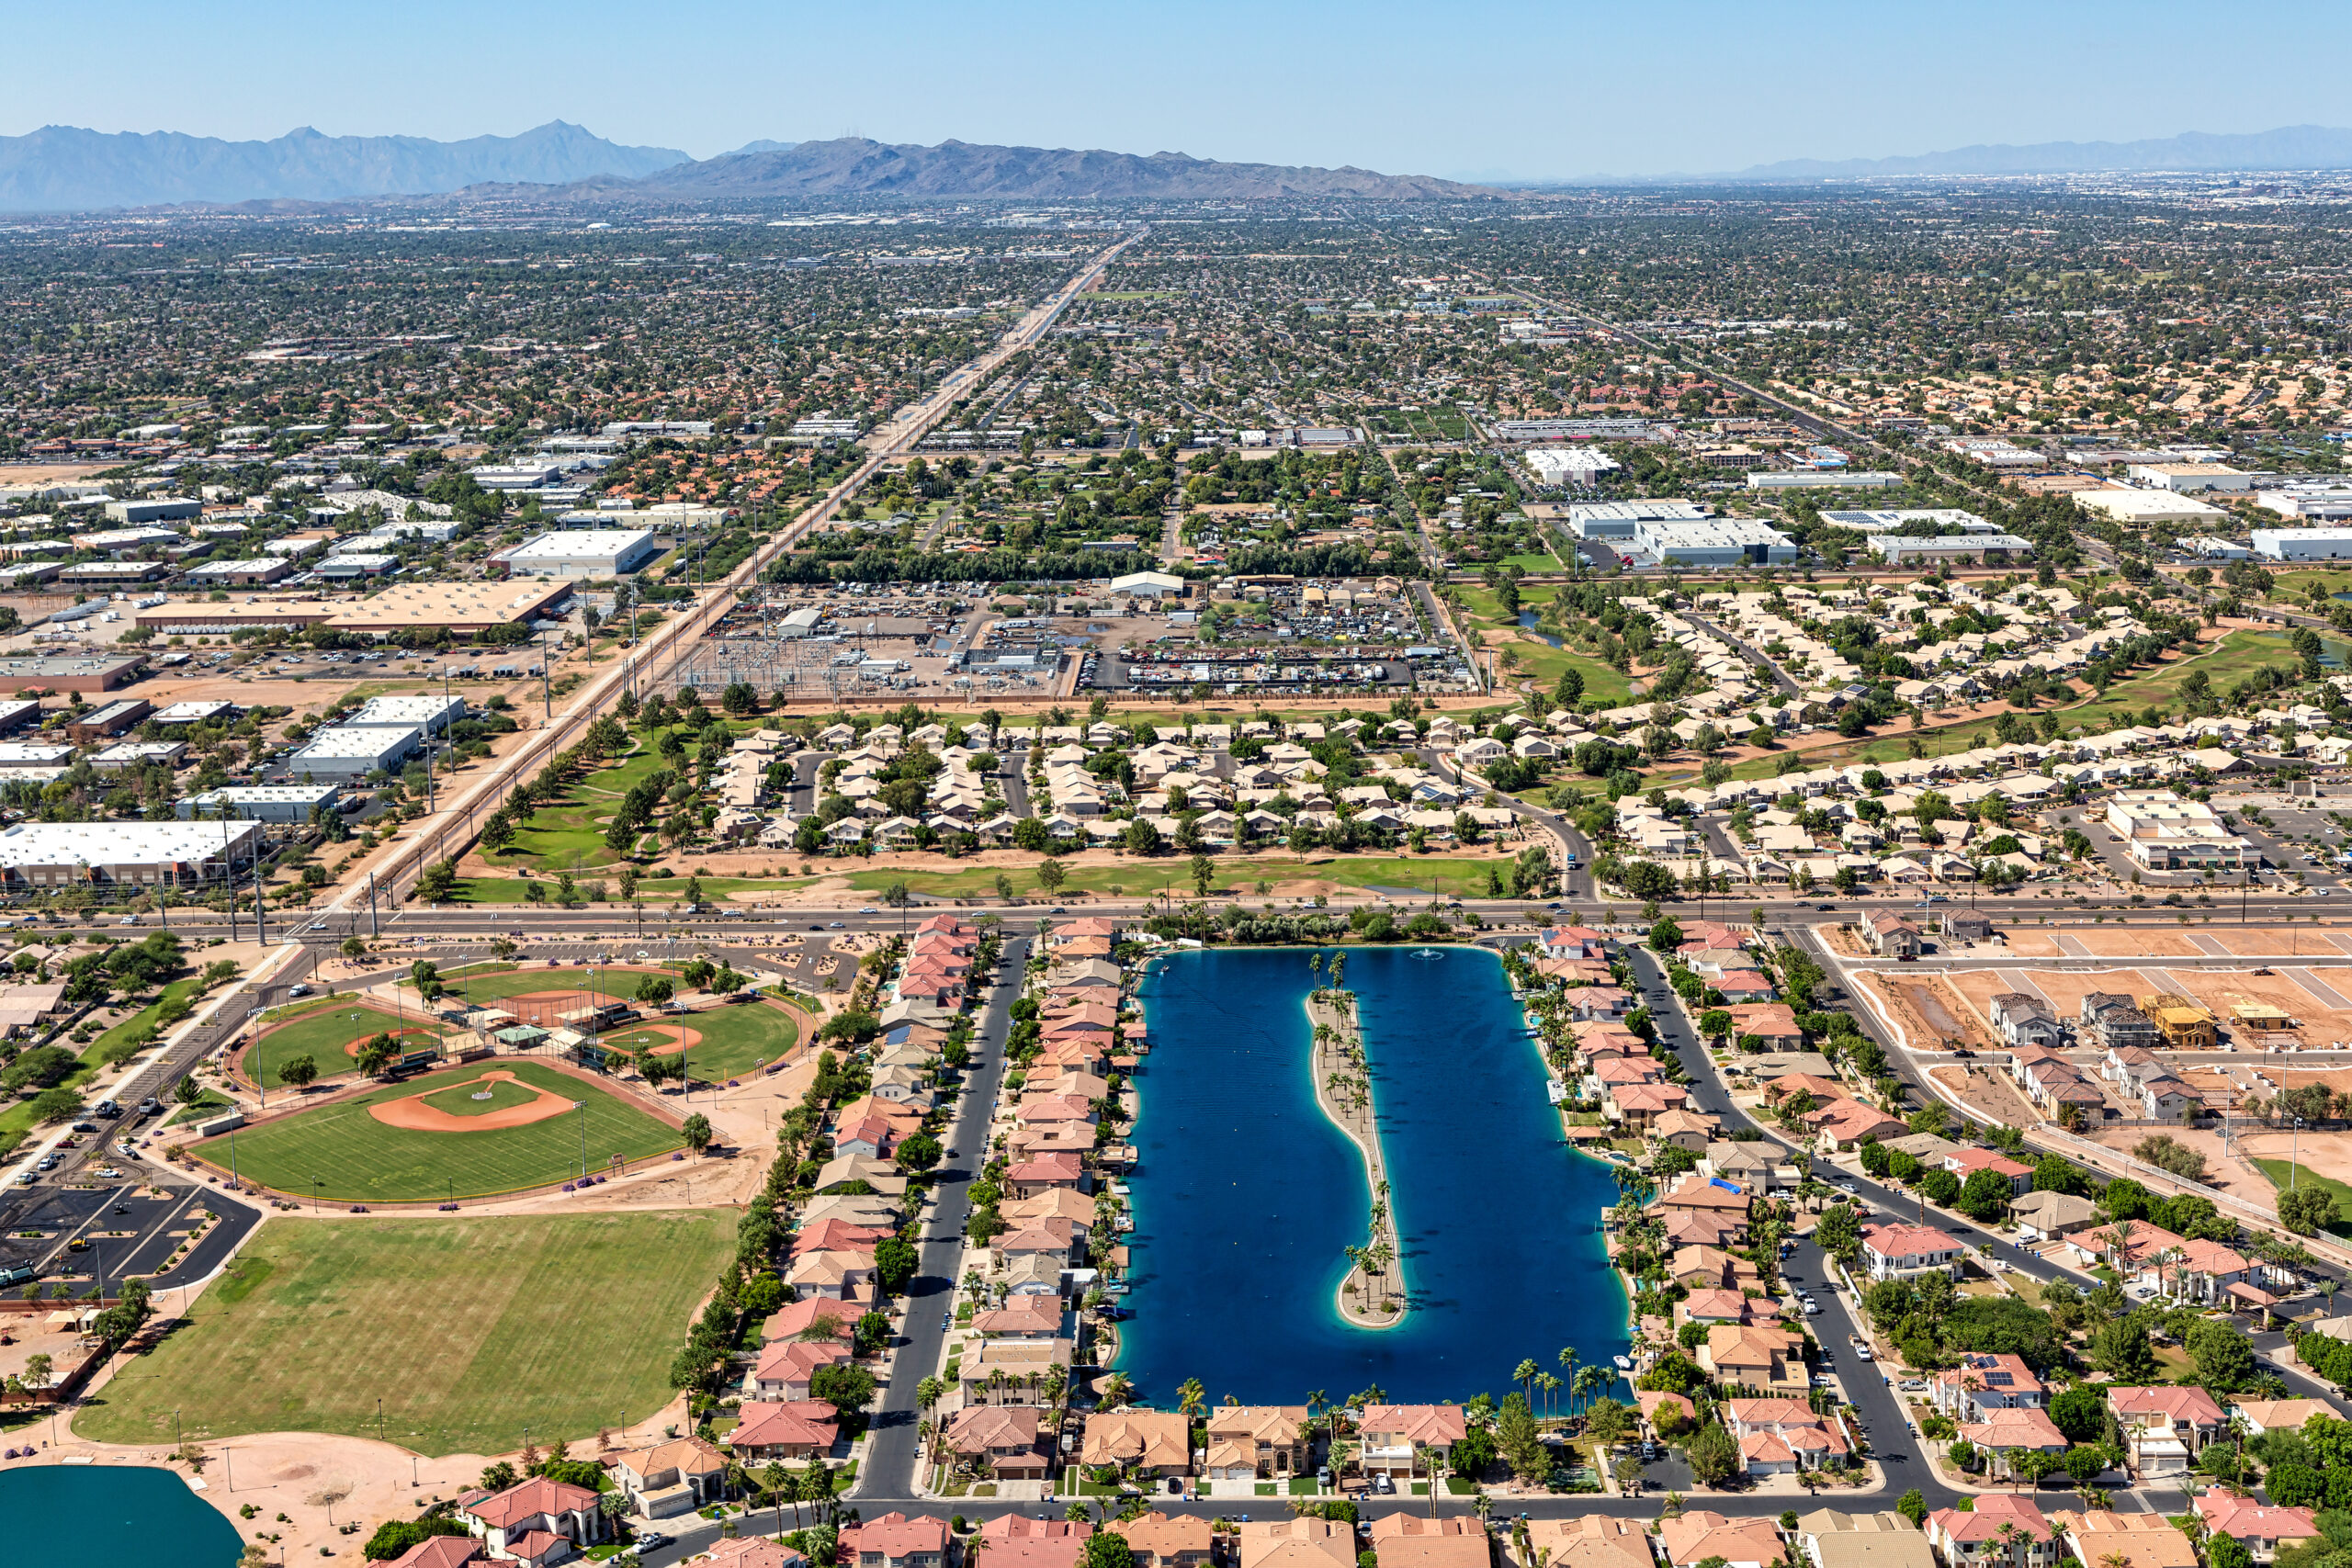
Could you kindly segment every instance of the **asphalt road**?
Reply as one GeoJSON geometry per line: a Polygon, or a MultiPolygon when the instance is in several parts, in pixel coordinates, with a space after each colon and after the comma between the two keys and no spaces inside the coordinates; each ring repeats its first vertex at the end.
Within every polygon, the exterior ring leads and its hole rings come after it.
{"type": "Polygon", "coordinates": [[[944,1333],[939,1315],[951,1299],[963,1253],[963,1230],[970,1211],[969,1184],[984,1164],[993,1110],[1005,1071],[1004,1046],[1032,937],[1019,936],[1005,941],[997,983],[974,1039],[978,1064],[968,1071],[922,1236],[918,1271],[907,1292],[905,1336],[894,1348],[890,1379],[874,1420],[873,1432],[852,1497],[904,1497],[911,1494],[920,1454],[918,1387],[939,1366],[944,1333]]]}

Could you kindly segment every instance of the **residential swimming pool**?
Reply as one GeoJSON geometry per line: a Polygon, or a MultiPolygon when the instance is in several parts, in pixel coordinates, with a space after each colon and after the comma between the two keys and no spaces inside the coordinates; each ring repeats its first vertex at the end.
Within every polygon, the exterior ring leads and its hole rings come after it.
{"type": "Polygon", "coordinates": [[[1442,949],[1348,948],[1344,984],[1357,994],[1412,1309],[1396,1327],[1355,1328],[1340,1319],[1333,1302],[1348,1266],[1342,1248],[1364,1241],[1370,1198],[1357,1149],[1317,1107],[1311,1084],[1308,950],[1206,950],[1165,957],[1141,985],[1153,1045],[1140,1076],[1128,1322],[1117,1364],[1143,1401],[1172,1407],[1180,1383],[1198,1377],[1212,1400],[1296,1404],[1316,1389],[1336,1401],[1374,1385],[1394,1401],[1426,1402],[1510,1391],[1512,1369],[1525,1357],[1558,1376],[1561,1348],[1600,1363],[1627,1348],[1626,1299],[1607,1261],[1598,1219],[1617,1192],[1607,1166],[1565,1146],[1540,1057],[1496,954],[1450,946],[1442,949]]]}
{"type": "Polygon", "coordinates": [[[64,1565],[139,1564],[143,1568],[234,1568],[243,1551],[237,1529],[195,1494],[179,1472],[140,1466],[91,1464],[12,1467],[0,1471],[0,1518],[6,1518],[9,1561],[64,1565]]]}

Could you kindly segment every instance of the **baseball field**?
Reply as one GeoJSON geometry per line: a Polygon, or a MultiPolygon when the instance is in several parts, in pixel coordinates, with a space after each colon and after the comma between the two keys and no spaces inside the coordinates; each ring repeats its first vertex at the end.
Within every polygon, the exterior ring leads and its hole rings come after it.
{"type": "Polygon", "coordinates": [[[755,1072],[763,1063],[772,1065],[792,1052],[800,1035],[795,1016],[781,1006],[763,1001],[737,1003],[702,1009],[686,1015],[665,1015],[631,1029],[602,1036],[604,1043],[635,1051],[650,1049],[665,1055],[683,1043],[689,1076],[696,1081],[721,1082],[755,1072]]]}
{"type": "Polygon", "coordinates": [[[605,1172],[615,1154],[634,1164],[684,1146],[676,1129],[609,1090],[529,1059],[500,1058],[442,1069],[193,1145],[196,1155],[250,1181],[288,1194],[343,1203],[480,1197],[565,1181],[582,1171],[605,1172]]]}
{"type": "Polygon", "coordinates": [[[378,1436],[393,1442],[427,1455],[512,1451],[527,1430],[542,1447],[560,1436],[572,1443],[656,1412],[672,1395],[666,1373],[679,1338],[733,1244],[731,1210],[624,1214],[274,1220],[253,1237],[225,1275],[192,1303],[192,1323],[130,1363],[74,1416],[74,1430],[94,1441],[169,1442],[175,1413],[187,1438],[209,1441],[253,1432],[305,1431],[378,1436]]]}
{"type": "Polygon", "coordinates": [[[321,1078],[356,1070],[354,1047],[380,1032],[399,1034],[404,1049],[418,1049],[449,1032],[416,1010],[402,1013],[347,996],[279,1015],[287,1021],[262,1020],[264,1032],[245,1052],[242,1064],[243,1074],[268,1090],[284,1087],[277,1069],[297,1056],[310,1055],[321,1078]]]}

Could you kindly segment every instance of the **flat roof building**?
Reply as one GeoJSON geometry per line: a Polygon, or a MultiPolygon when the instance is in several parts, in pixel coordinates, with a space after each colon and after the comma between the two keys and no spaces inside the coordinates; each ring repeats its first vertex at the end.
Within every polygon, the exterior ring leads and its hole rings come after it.
{"type": "Polygon", "coordinates": [[[424,745],[421,731],[416,728],[338,727],[320,731],[307,745],[279,764],[285,778],[292,782],[348,781],[363,779],[374,772],[394,773],[424,745]]]}
{"type": "Polygon", "coordinates": [[[313,807],[335,808],[342,798],[342,788],[331,783],[305,785],[229,786],[176,802],[177,815],[183,819],[212,819],[225,817],[231,819],[296,824],[309,821],[313,807]]]}
{"type": "Polygon", "coordinates": [[[2183,524],[2210,527],[2228,515],[2224,510],[2184,494],[2165,491],[2114,488],[2077,491],[2073,497],[2077,504],[2125,525],[2183,524]]]}
{"type": "Polygon", "coordinates": [[[1635,525],[1634,542],[1636,549],[1660,564],[1701,566],[1736,566],[1745,564],[1789,564],[1796,561],[1798,551],[1792,539],[1766,525],[1750,519],[1724,518],[1701,522],[1642,521],[1635,525]]]}
{"type": "Polygon", "coordinates": [[[2241,492],[2252,490],[2252,476],[2232,467],[2211,463],[2142,463],[2126,466],[2127,478],[2135,485],[2179,493],[2191,493],[2203,491],[2241,492]]]}
{"type": "Polygon", "coordinates": [[[1916,560],[1939,561],[1973,559],[1987,562],[2003,561],[2031,553],[2032,542],[2007,533],[1982,534],[1928,536],[1880,536],[1870,539],[1870,549],[1890,563],[1916,560]]]}
{"type": "Polygon", "coordinates": [[[1567,530],[1581,539],[1632,539],[1642,522],[1701,522],[1713,515],[1709,508],[1685,500],[1667,499],[1572,503],[1567,510],[1567,530]]]}
{"type": "Polygon", "coordinates": [[[110,884],[138,886],[180,885],[221,878],[229,865],[251,863],[262,836],[254,823],[105,821],[90,823],[20,823],[0,830],[0,881],[12,887],[59,887],[110,884]]]}
{"type": "Polygon", "coordinates": [[[153,722],[159,727],[192,726],[211,723],[229,723],[240,716],[242,710],[235,704],[223,700],[175,702],[153,715],[153,722]]]}
{"type": "Polygon", "coordinates": [[[635,571],[665,553],[650,530],[637,529],[564,530],[542,536],[492,557],[493,565],[503,565],[510,575],[565,578],[611,578],[635,571]]]}
{"type": "Polygon", "coordinates": [[[1185,580],[1173,574],[1146,570],[1112,578],[1110,587],[1114,593],[1141,598],[1183,597],[1187,590],[1185,580]]]}
{"type": "Polygon", "coordinates": [[[376,696],[366,701],[360,707],[338,721],[338,728],[412,728],[435,737],[446,733],[451,724],[466,716],[468,705],[462,697],[418,694],[376,696]]]}
{"type": "Polygon", "coordinates": [[[152,546],[176,545],[187,541],[182,534],[167,527],[133,527],[82,533],[71,536],[70,541],[75,548],[95,550],[113,555],[121,555],[152,546]]]}
{"type": "Polygon", "coordinates": [[[272,583],[293,573],[296,568],[295,560],[286,558],[262,557],[205,562],[189,569],[183,576],[184,584],[192,588],[246,586],[272,583]]]}
{"type": "Polygon", "coordinates": [[[175,766],[187,754],[188,748],[186,742],[126,740],[107,747],[93,754],[89,759],[92,768],[98,773],[119,772],[159,764],[167,767],[175,766]]]}
{"type": "Polygon", "coordinates": [[[2307,521],[2334,522],[2352,521],[2352,486],[2339,481],[2320,485],[2291,485],[2257,493],[2256,503],[2285,517],[2307,521]]]}
{"type": "Polygon", "coordinates": [[[1525,461],[1540,483],[1548,487],[1590,487],[1600,475],[1619,470],[1621,465],[1607,454],[1588,446],[1535,448],[1524,453],[1525,461]]]}
{"type": "Polygon", "coordinates": [[[37,656],[0,659],[0,691],[16,692],[28,687],[69,692],[98,692],[110,690],[133,681],[145,667],[145,655],[123,656],[37,656]]]}
{"type": "Polygon", "coordinates": [[[2144,870],[2235,870],[2260,863],[2260,852],[2242,837],[2230,833],[2210,806],[2163,791],[2122,791],[2109,800],[2105,825],[2123,840],[2132,860],[2144,870]]]}
{"type": "Polygon", "coordinates": [[[1803,489],[1890,489],[1902,487],[1906,481],[1903,474],[1882,471],[1850,472],[1836,469],[1798,469],[1794,470],[1749,470],[1746,476],[1747,488],[1756,491],[1803,489]]]}
{"type": "Polygon", "coordinates": [[[2285,561],[2352,558],[2352,528],[2315,527],[2291,530],[2252,530],[2250,536],[2254,553],[2267,558],[2285,561]]]}
{"type": "Polygon", "coordinates": [[[142,499],[117,500],[107,502],[104,509],[109,518],[119,522],[133,525],[172,520],[193,519],[201,515],[202,507],[200,500],[183,497],[151,497],[142,499]]]}

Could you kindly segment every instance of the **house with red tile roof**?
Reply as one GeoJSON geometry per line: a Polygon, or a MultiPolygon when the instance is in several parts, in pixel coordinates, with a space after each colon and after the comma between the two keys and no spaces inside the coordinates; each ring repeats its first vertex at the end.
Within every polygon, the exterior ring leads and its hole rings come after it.
{"type": "Polygon", "coordinates": [[[1987,1411],[2005,1408],[2042,1408],[2046,1403],[2046,1385],[2021,1359],[2012,1354],[1971,1352],[1961,1355],[1959,1366],[1937,1372],[1930,1381],[1931,1398],[1938,1410],[1961,1421],[1980,1421],[1987,1411]]]}
{"type": "Polygon", "coordinates": [[[1049,1460],[1040,1440],[1040,1409],[1032,1405],[978,1405],[956,1413],[943,1440],[947,1450],[972,1462],[983,1473],[1009,1480],[1036,1480],[1045,1477],[1049,1460]]]}
{"type": "Polygon", "coordinates": [[[2106,1390],[2109,1406],[2118,1421],[2132,1467],[2143,1479],[2187,1473],[2199,1452],[2221,1435],[2227,1422],[2220,1407],[2204,1390],[2191,1386],[2110,1387],[2106,1390]]]}
{"type": "Polygon", "coordinates": [[[823,1400],[806,1399],[782,1402],[744,1401],[739,1408],[739,1426],[728,1435],[729,1447],[740,1457],[763,1462],[772,1460],[806,1460],[829,1453],[838,1437],[838,1416],[834,1405],[823,1400]]]}
{"type": "Polygon", "coordinates": [[[842,1527],[839,1533],[836,1561],[845,1568],[854,1563],[856,1568],[949,1568],[954,1545],[945,1520],[928,1516],[913,1516],[893,1510],[861,1525],[842,1527]]]}
{"type": "Polygon", "coordinates": [[[1670,1568],[1691,1568],[1711,1558],[1721,1559],[1727,1568],[1766,1568],[1790,1560],[1791,1551],[1781,1540],[1773,1519],[1759,1517],[1733,1518],[1707,1510],[1691,1510],[1659,1520],[1657,1540],[1670,1568]]]}
{"type": "Polygon", "coordinates": [[[1171,1516],[1155,1509],[1136,1518],[1106,1520],[1104,1530],[1122,1536],[1127,1542],[1137,1568],[1210,1568],[1216,1535],[1208,1518],[1187,1515],[1171,1516]]]}
{"type": "Polygon", "coordinates": [[[1409,1477],[1433,1473],[1443,1467],[1448,1451],[1466,1435],[1464,1417],[1459,1405],[1368,1404],[1360,1410],[1355,1420],[1360,1441],[1359,1468],[1363,1474],[1384,1473],[1409,1477]]]}
{"type": "Polygon", "coordinates": [[[855,1314],[840,1302],[824,1298],[807,1298],[786,1303],[768,1318],[763,1325],[763,1337],[769,1342],[796,1338],[815,1329],[820,1324],[830,1324],[832,1337],[845,1339],[850,1337],[855,1314]]]}
{"type": "Polygon", "coordinates": [[[536,1476],[495,1493],[477,1491],[458,1497],[454,1515],[494,1555],[538,1564],[556,1562],[611,1538],[610,1523],[600,1511],[597,1494],[586,1488],[536,1476]]]}
{"type": "Polygon", "coordinates": [[[1979,1421],[1960,1423],[1957,1432],[1984,1453],[1989,1476],[1996,1480],[2018,1474],[2013,1456],[2027,1450],[2051,1455],[2064,1455],[2071,1446],[2045,1412],[2038,1407],[1986,1408],[1979,1421]]]}
{"type": "Polygon", "coordinates": [[[2164,1262],[2159,1269],[2165,1290],[2178,1298],[2210,1306],[2223,1304],[2233,1285],[2254,1282],[2256,1266],[2237,1251],[2222,1243],[2205,1239],[2191,1239],[2183,1241],[2177,1257],[2164,1262]]]}
{"type": "Polygon", "coordinates": [[[741,1389],[746,1397],[769,1401],[793,1402],[809,1399],[813,1376],[823,1368],[847,1363],[852,1358],[849,1344],[840,1340],[782,1340],[766,1343],[752,1371],[745,1377],[741,1389]]]}
{"type": "Polygon", "coordinates": [[[1947,1508],[1929,1513],[1924,1532],[1947,1568],[2052,1568],[2065,1552],[2058,1531],[2031,1501],[2014,1495],[1995,1493],[1976,1495],[1973,1511],[1947,1508]]]}
{"type": "Polygon", "coordinates": [[[1007,1167],[1003,1184],[1007,1196],[1015,1199],[1033,1198],[1057,1187],[1083,1191],[1087,1182],[1081,1157],[1076,1153],[1059,1152],[1041,1155],[1007,1167]]]}
{"type": "Polygon", "coordinates": [[[686,1513],[724,1497],[728,1458],[714,1444],[690,1435],[627,1452],[607,1463],[613,1480],[649,1519],[686,1513]]]}
{"type": "Polygon", "coordinates": [[[2112,1568],[2199,1568],[2199,1557],[2190,1539],[2160,1512],[2122,1514],[2103,1510],[2061,1511],[2052,1517],[2063,1540],[2080,1562],[2112,1568]]]}
{"type": "Polygon", "coordinates": [[[1946,1272],[1957,1280],[1961,1273],[1962,1250],[1959,1243],[1937,1229],[1922,1225],[1889,1224],[1860,1227],[1861,1253],[1869,1272],[1874,1280],[1914,1277],[1931,1271],[1946,1272]]]}
{"type": "Polygon", "coordinates": [[[470,1536],[435,1536],[417,1544],[386,1564],[386,1568],[468,1568],[491,1562],[482,1550],[481,1541],[470,1536]]]}
{"type": "Polygon", "coordinates": [[[1849,1443],[1838,1424],[1815,1412],[1804,1399],[1787,1397],[1725,1399],[1722,1412],[1725,1429],[1738,1444],[1749,1474],[1761,1476],[1820,1469],[1833,1458],[1842,1459],[1849,1453],[1849,1443]]]}
{"type": "Polygon", "coordinates": [[[1675,1309],[1679,1321],[1689,1322],[1741,1324],[1751,1321],[1750,1300],[1740,1292],[1724,1289],[1693,1290],[1675,1309]]]}
{"type": "Polygon", "coordinates": [[[1050,1339],[1063,1337],[1065,1309],[1058,1296],[1041,1294],[1010,1295],[1000,1308],[976,1313],[970,1325],[972,1332],[985,1338],[1050,1339]]]}
{"type": "Polygon", "coordinates": [[[1905,1124],[1883,1111],[1849,1098],[1840,1098],[1804,1114],[1799,1120],[1823,1143],[1838,1150],[1851,1150],[1867,1139],[1883,1137],[1904,1129],[1905,1124]]]}
{"type": "Polygon", "coordinates": [[[809,1568],[808,1559],[801,1553],[771,1538],[751,1536],[729,1539],[723,1538],[711,1543],[697,1562],[707,1562],[713,1568],[809,1568]]]}
{"type": "Polygon", "coordinates": [[[1991,1169],[2007,1180],[2013,1196],[2021,1196],[2031,1190],[2035,1169],[1995,1151],[1964,1146],[1943,1158],[1943,1168],[1956,1174],[1964,1181],[1979,1169],[1991,1169]]]}
{"type": "Polygon", "coordinates": [[[2216,1488],[2197,1495],[2192,1506],[2211,1536],[2227,1536],[2239,1541],[2256,1563],[2270,1563],[2280,1547],[2312,1540],[2319,1535],[2312,1508],[2289,1507],[2265,1503],[2216,1488]]]}

